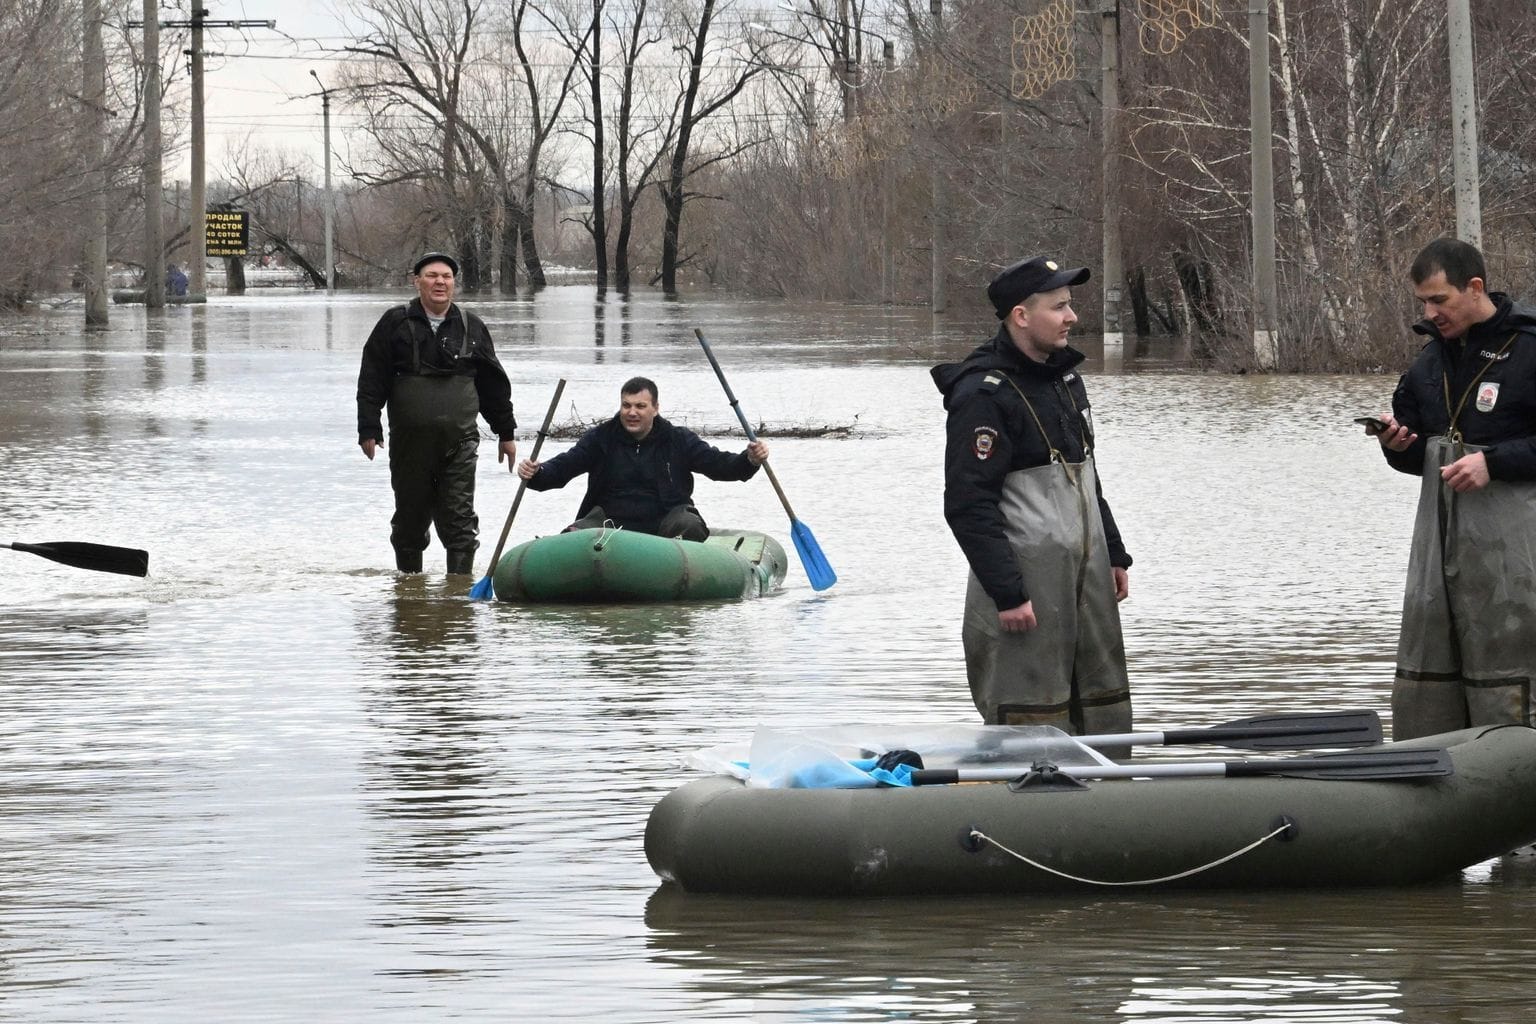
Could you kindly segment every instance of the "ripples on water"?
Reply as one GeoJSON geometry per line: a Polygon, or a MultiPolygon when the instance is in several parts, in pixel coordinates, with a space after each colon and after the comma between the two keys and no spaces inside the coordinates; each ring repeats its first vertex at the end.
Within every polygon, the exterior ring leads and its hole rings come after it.
{"type": "MultiPolygon", "coordinates": [[[[739,304],[607,303],[555,288],[534,302],[477,304],[496,334],[526,426],[542,412],[557,376],[569,378],[564,416],[605,415],[621,380],[639,372],[659,379],[665,414],[721,437],[735,425],[689,329],[705,327],[749,416],[778,425],[856,424],[853,440],[774,440],[778,476],[841,577],[831,592],[812,593],[796,563],[783,592],[753,603],[692,607],[523,609],[470,602],[438,573],[403,581],[387,570],[388,472],[357,454],[352,419],[357,350],[383,304],[378,297],[253,296],[155,317],[115,306],[111,332],[84,337],[73,314],[0,326],[0,504],[9,540],[88,540],[150,548],[149,580],[93,575],[0,550],[0,811],[6,818],[0,995],[12,1016],[30,1021],[354,1020],[1509,1021],[1528,1011],[1536,866],[1519,857],[1489,863],[1446,885],[1404,892],[835,903],[685,897],[656,883],[640,848],[645,815],[656,799],[688,777],[680,758],[694,748],[748,736],[757,722],[972,721],[957,639],[964,567],[940,517],[942,413],[926,367],[962,355],[989,325],[980,318],[935,332],[923,313],[739,304]]],[[[1206,378],[1163,353],[1091,365],[1103,483],[1137,562],[1124,612],[1139,726],[1204,725],[1263,711],[1385,705],[1415,487],[1387,470],[1348,420],[1384,407],[1390,378],[1206,378]]],[[[769,487],[701,484],[700,501],[712,523],[788,530],[769,487]]],[[[481,458],[482,571],[515,489],[514,477],[481,458]]],[[[524,501],[512,540],[560,528],[580,498],[574,488],[524,501]]]]}

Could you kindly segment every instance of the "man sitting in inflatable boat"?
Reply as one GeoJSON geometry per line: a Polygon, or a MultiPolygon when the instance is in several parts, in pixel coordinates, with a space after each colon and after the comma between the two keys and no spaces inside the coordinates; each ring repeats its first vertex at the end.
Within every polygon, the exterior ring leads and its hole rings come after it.
{"type": "Polygon", "coordinates": [[[660,417],[657,385],[649,378],[635,377],[622,384],[620,409],[611,420],[585,432],[572,449],[542,463],[525,458],[516,470],[533,491],[557,490],[577,476],[587,473],[589,482],[576,519],[566,530],[602,527],[606,523],[637,532],[697,541],[706,540],[710,532],[692,500],[694,472],[718,481],[747,481],[768,458],[768,447],[761,440],[750,443],[743,452],[732,454],[708,445],[696,433],[660,417]]]}

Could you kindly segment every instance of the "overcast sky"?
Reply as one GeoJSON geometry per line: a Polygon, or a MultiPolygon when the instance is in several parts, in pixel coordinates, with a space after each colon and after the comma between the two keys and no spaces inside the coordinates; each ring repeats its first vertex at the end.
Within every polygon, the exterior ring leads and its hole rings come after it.
{"type": "MultiPolygon", "coordinates": [[[[210,20],[276,21],[275,29],[206,29],[205,123],[210,177],[222,166],[228,146],[249,136],[256,145],[302,155],[318,169],[323,158],[322,106],[312,68],[328,88],[340,81],[333,59],[324,52],[344,45],[347,38],[335,4],[324,0],[230,0],[206,3],[210,20]]],[[[332,131],[333,148],[344,152],[347,125],[333,107],[332,131]]],[[[189,174],[189,155],[184,151],[166,166],[169,176],[184,178],[189,174]]],[[[186,20],[184,11],[163,10],[162,20],[186,20]]],[[[178,70],[185,76],[187,59],[183,56],[178,70]]],[[[175,30],[162,30],[164,38],[175,30]]]]}

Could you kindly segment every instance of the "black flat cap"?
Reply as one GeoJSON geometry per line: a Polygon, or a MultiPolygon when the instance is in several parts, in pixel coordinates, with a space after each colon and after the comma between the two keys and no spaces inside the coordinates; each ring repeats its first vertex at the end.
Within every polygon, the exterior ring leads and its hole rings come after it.
{"type": "Polygon", "coordinates": [[[1062,269],[1053,260],[1037,256],[1013,264],[997,275],[989,284],[987,294],[995,309],[998,319],[1004,319],[1013,308],[1032,295],[1066,286],[1080,285],[1090,278],[1090,271],[1085,267],[1062,269]]]}
{"type": "Polygon", "coordinates": [[[440,262],[447,264],[457,278],[460,269],[457,260],[449,254],[436,251],[432,251],[424,254],[417,259],[413,266],[412,271],[413,275],[419,275],[423,267],[431,263],[440,262]]]}

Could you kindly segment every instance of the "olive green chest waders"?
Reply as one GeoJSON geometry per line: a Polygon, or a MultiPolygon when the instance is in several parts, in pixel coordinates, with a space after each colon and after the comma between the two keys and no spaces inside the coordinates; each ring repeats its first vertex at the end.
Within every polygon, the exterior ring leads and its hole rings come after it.
{"type": "MultiPolygon", "coordinates": [[[[422,374],[418,344],[413,349],[413,374],[395,377],[388,402],[390,470],[395,502],[391,539],[401,571],[421,571],[421,555],[429,541],[428,526],[433,525],[447,554],[449,572],[471,574],[479,524],[474,508],[474,495],[479,403],[474,377],[449,374],[422,374]]],[[[467,331],[458,356],[467,358],[472,345],[467,331]]]]}
{"type": "Polygon", "coordinates": [[[1098,504],[1097,480],[1090,452],[1081,463],[1066,463],[1054,450],[1051,464],[1015,471],[1005,476],[1001,505],[1008,537],[1039,624],[1029,632],[1002,632],[997,608],[972,572],[969,577],[962,637],[970,688],[976,706],[987,724],[1050,725],[1075,734],[1129,733],[1132,715],[1121,628],[1108,550],[1098,504]]]}
{"type": "Polygon", "coordinates": [[[1402,740],[1479,725],[1513,723],[1536,724],[1532,717],[1532,680],[1536,678],[1536,483],[1493,481],[1483,489],[1458,494],[1442,482],[1440,468],[1479,448],[1436,435],[1428,440],[1409,565],[1393,693],[1393,739],[1402,740]]]}

